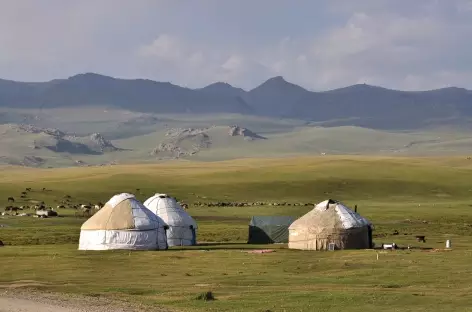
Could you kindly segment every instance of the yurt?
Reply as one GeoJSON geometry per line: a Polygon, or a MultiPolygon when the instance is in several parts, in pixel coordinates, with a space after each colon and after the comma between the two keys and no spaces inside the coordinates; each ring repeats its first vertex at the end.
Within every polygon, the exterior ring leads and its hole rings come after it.
{"type": "Polygon", "coordinates": [[[288,247],[292,249],[313,250],[359,249],[366,249],[372,247],[372,225],[369,221],[339,202],[334,200],[329,199],[317,204],[314,209],[292,223],[289,228],[289,242],[288,247]]]}
{"type": "Polygon", "coordinates": [[[167,236],[167,244],[170,246],[181,246],[196,245],[196,237],[197,225],[195,221],[180,205],[174,198],[165,194],[156,194],[144,202],[144,205],[155,214],[161,218],[168,225],[167,236]]]}
{"type": "Polygon", "coordinates": [[[167,226],[164,221],[153,213],[137,200],[133,194],[122,193],[114,196],[96,213],[83,224],[81,228],[79,244],[79,250],[101,250],[118,249],[141,250],[154,250],[167,249],[166,234],[166,230],[167,226]]]}

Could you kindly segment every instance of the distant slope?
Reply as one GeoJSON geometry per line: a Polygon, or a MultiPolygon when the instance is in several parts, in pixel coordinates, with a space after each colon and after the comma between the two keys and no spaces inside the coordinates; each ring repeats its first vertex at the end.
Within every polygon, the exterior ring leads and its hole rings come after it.
{"type": "Polygon", "coordinates": [[[466,89],[454,88],[447,88],[429,91],[415,92],[398,91],[366,85],[356,85],[340,89],[324,92],[311,92],[291,106],[291,110],[284,116],[288,117],[308,119],[314,121],[324,121],[336,119],[351,118],[350,124],[363,127],[393,129],[412,129],[425,126],[435,120],[435,124],[440,124],[442,119],[446,124],[449,118],[472,117],[472,92],[466,89]]]}
{"type": "MultiPolygon", "coordinates": [[[[392,131],[368,129],[364,127],[338,126],[344,121],[340,120],[307,123],[293,120],[232,114],[211,115],[169,114],[164,115],[142,114],[117,110],[64,108],[60,109],[44,109],[35,125],[13,123],[0,125],[0,164],[15,164],[43,167],[101,165],[125,163],[154,162],[177,158],[207,161],[254,157],[271,157],[305,155],[338,155],[347,154],[370,155],[467,155],[472,153],[472,136],[470,130],[460,131],[443,128],[415,131],[392,131]],[[322,122],[329,126],[319,126],[322,122]]],[[[27,110],[8,109],[3,118],[21,119],[27,110]]],[[[346,121],[352,122],[359,120],[354,118],[346,121]]]]}
{"type": "MultiPolygon", "coordinates": [[[[75,75],[67,79],[59,79],[41,83],[31,83],[0,80],[0,107],[23,109],[104,107],[141,112],[164,114],[232,114],[255,115],[276,118],[287,118],[338,126],[357,126],[375,129],[408,130],[448,126],[466,128],[471,128],[469,121],[472,117],[472,91],[460,88],[448,88],[426,91],[400,91],[367,85],[355,85],[324,92],[312,92],[286,81],[283,77],[273,77],[250,91],[234,87],[226,83],[218,82],[199,89],[184,88],[173,84],[140,79],[119,79],[91,73],[75,75]]],[[[5,123],[8,116],[0,116],[0,123],[5,123]]]]}
{"type": "Polygon", "coordinates": [[[251,113],[251,108],[240,97],[210,94],[165,83],[139,79],[131,80],[117,79],[96,74],[87,73],[74,76],[66,79],[34,84],[0,80],[0,106],[19,108],[40,108],[94,106],[102,106],[117,107],[136,111],[164,113],[211,113],[215,112],[226,113],[251,113]]]}

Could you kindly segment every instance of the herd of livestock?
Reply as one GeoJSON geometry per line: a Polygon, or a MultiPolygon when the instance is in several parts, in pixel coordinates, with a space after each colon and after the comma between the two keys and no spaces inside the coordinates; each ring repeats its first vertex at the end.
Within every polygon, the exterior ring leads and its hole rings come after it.
{"type": "MultiPolygon", "coordinates": [[[[26,188],[20,195],[20,200],[18,200],[13,197],[8,197],[8,201],[9,205],[5,207],[5,212],[9,212],[14,214],[18,214],[24,210],[47,211],[53,211],[59,209],[74,209],[82,212],[86,214],[91,214],[94,210],[98,210],[102,208],[104,204],[101,202],[93,203],[89,202],[80,204],[74,203],[70,195],[64,195],[62,199],[56,201],[55,205],[46,205],[44,201],[40,201],[29,199],[29,194],[34,191],[30,188],[26,188]],[[15,205],[19,202],[22,202],[22,205],[15,205]]],[[[263,202],[259,201],[255,202],[226,202],[228,201],[206,202],[198,201],[193,203],[193,206],[198,207],[234,207],[257,206],[312,206],[314,203],[301,203],[279,202],[263,202]]],[[[179,202],[183,209],[188,209],[188,204],[183,202],[179,202]]],[[[45,188],[37,190],[40,192],[44,192],[46,193],[52,191],[45,188]]],[[[139,192],[140,188],[135,190],[139,192]]]]}

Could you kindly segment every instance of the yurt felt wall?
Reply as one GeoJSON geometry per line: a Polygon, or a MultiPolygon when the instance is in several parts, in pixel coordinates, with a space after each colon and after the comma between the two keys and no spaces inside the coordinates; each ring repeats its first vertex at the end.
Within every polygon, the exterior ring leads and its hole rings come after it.
{"type": "Polygon", "coordinates": [[[113,197],[105,204],[103,208],[90,218],[82,225],[79,242],[79,250],[98,250],[117,249],[150,250],[167,249],[166,234],[165,230],[167,226],[164,221],[154,214],[141,203],[131,194],[123,193],[113,197]]]}
{"type": "Polygon", "coordinates": [[[196,221],[187,213],[173,197],[165,194],[156,194],[144,202],[144,205],[151,211],[158,216],[168,225],[167,236],[167,244],[170,246],[181,246],[196,245],[197,225],[196,221]]]}

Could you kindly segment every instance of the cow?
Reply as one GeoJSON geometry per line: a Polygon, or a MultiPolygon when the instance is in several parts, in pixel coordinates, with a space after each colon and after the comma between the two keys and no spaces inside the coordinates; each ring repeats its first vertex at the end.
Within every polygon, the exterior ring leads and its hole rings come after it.
{"type": "Polygon", "coordinates": [[[8,202],[15,202],[15,199],[12,197],[8,197],[8,202]]]}

